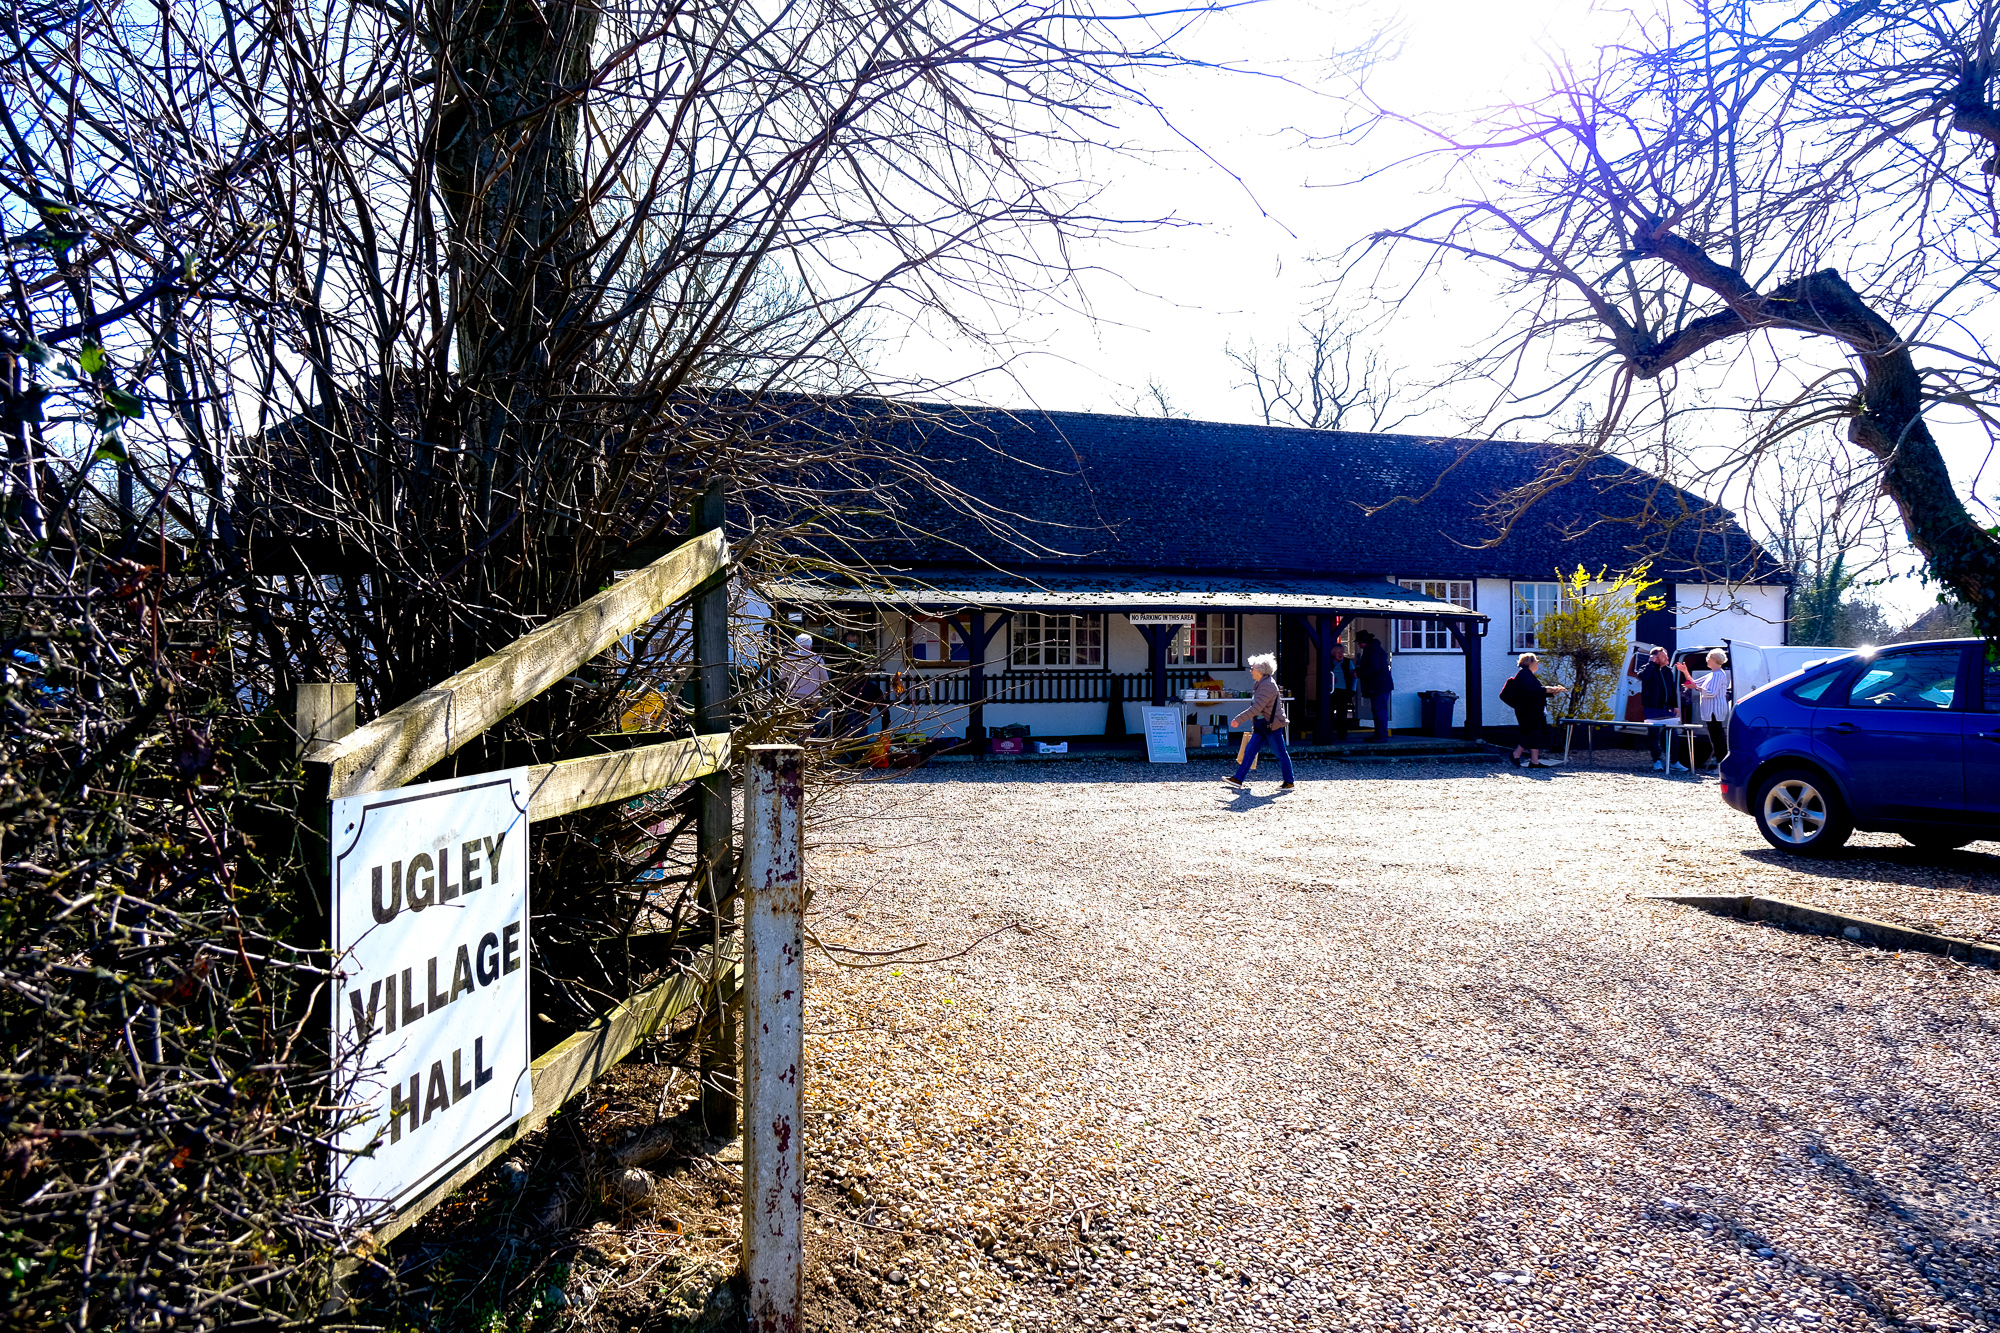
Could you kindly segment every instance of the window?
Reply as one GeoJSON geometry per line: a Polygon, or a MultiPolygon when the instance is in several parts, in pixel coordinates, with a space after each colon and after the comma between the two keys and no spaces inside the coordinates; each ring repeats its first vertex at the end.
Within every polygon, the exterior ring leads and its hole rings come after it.
{"type": "Polygon", "coordinates": [[[1239,618],[1233,613],[1196,614],[1192,623],[1179,629],[1168,647],[1167,660],[1170,666],[1234,667],[1238,665],[1239,637],[1239,618]]]}
{"type": "Polygon", "coordinates": [[[1809,678],[1792,687],[1786,692],[1788,696],[1802,703],[1817,704],[1821,702],[1828,689],[1842,673],[1842,667],[1823,671],[1819,676],[1809,678]]]}
{"type": "MultiPolygon", "coordinates": [[[[1458,648],[1447,625],[1434,622],[1398,621],[1396,625],[1397,652],[1422,652],[1453,651],[1458,648]]],[[[1398,579],[1398,583],[1402,586],[1470,610],[1476,609],[1473,581],[1423,579],[1398,579]]]]}
{"type": "Polygon", "coordinates": [[[1853,708],[1879,708],[1917,710],[1949,710],[1953,705],[1962,651],[1955,647],[1884,655],[1863,668],[1848,691],[1847,706],[1853,708]]]}
{"type": "Polygon", "coordinates": [[[955,622],[936,618],[914,618],[911,623],[911,639],[910,660],[920,665],[942,665],[948,662],[969,662],[969,651],[963,628],[955,622]]]}
{"type": "Polygon", "coordinates": [[[1074,615],[1033,612],[1016,613],[1011,626],[1013,666],[1028,668],[1098,668],[1104,665],[1104,617],[1102,613],[1074,615]]]}
{"type": "Polygon", "coordinates": [[[1513,584],[1513,652],[1537,650],[1541,645],[1537,641],[1537,628],[1544,617],[1564,607],[1563,585],[1557,582],[1543,582],[1513,584]]]}

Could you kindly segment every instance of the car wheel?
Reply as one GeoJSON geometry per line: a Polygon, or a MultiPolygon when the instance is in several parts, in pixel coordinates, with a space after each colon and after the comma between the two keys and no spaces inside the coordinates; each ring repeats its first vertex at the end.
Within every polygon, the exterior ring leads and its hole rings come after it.
{"type": "Polygon", "coordinates": [[[1802,856],[1831,856],[1845,843],[1853,828],[1843,802],[1823,776],[1801,768],[1780,771],[1760,781],[1752,807],[1759,831],[1776,849],[1802,856]]]}
{"type": "Polygon", "coordinates": [[[1975,835],[1943,830],[1916,832],[1905,832],[1900,835],[1914,847],[1920,850],[1938,852],[1956,850],[1975,840],[1975,835]]]}

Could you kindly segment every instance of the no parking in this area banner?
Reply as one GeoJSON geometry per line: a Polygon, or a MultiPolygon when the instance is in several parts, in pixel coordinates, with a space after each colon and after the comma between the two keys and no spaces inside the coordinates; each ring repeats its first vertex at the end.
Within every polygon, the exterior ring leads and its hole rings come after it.
{"type": "Polygon", "coordinates": [[[333,1166],[336,1213],[344,1222],[370,1221],[415,1199],[531,1109],[529,1034],[527,769],[514,769],[335,800],[332,804],[331,922],[337,974],[333,1000],[333,1069],[338,1115],[333,1166]]]}

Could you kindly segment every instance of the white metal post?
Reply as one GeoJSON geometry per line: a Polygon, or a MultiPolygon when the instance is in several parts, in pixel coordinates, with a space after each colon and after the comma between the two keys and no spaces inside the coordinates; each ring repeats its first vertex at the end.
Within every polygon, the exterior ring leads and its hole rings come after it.
{"type": "Polygon", "coordinates": [[[801,1121],[801,1077],[803,1058],[803,958],[802,749],[797,746],[749,746],[745,778],[742,865],[744,964],[743,996],[744,1038],[741,1051],[743,1147],[742,1202],[743,1263],[749,1300],[749,1328],[758,1333],[798,1333],[802,1328],[803,1208],[801,1121]]]}

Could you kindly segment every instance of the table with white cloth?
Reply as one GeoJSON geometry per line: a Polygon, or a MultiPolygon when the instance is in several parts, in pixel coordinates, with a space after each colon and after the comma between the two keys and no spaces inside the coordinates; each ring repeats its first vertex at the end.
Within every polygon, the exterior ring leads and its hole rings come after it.
{"type": "Polygon", "coordinates": [[[1581,726],[1586,729],[1586,746],[1590,757],[1594,762],[1594,729],[1601,727],[1619,732],[1643,734],[1655,728],[1669,732],[1666,756],[1669,765],[1673,762],[1674,732],[1685,737],[1689,772],[1695,771],[1695,738],[1707,735],[1706,723],[1699,721],[1687,722],[1676,719],[1656,722],[1566,717],[1557,719],[1556,724],[1565,728],[1564,760],[1570,759],[1575,727],[1581,726]]]}

